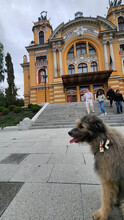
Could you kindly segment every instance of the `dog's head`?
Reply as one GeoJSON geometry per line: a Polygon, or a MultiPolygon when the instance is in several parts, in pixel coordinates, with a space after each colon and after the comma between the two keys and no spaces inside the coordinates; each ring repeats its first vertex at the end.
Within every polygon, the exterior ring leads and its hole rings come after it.
{"type": "Polygon", "coordinates": [[[79,143],[84,142],[91,143],[98,135],[101,136],[106,133],[106,127],[102,120],[97,117],[98,116],[92,115],[87,115],[82,118],[76,121],[76,127],[69,131],[68,133],[73,139],[69,142],[71,143],[76,142],[74,143],[79,143]]]}

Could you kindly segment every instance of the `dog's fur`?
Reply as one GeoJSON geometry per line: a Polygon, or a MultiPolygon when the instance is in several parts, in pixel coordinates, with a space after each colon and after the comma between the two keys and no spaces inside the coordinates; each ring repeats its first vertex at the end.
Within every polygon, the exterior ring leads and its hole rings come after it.
{"type": "Polygon", "coordinates": [[[68,132],[69,135],[74,138],[74,142],[79,143],[87,142],[90,146],[91,147],[91,151],[94,155],[95,162],[94,167],[96,172],[100,178],[102,189],[102,205],[100,209],[93,213],[93,219],[98,220],[106,220],[111,211],[113,206],[119,204],[122,212],[123,217],[124,219],[124,136],[122,135],[116,130],[108,126],[100,119],[94,115],[87,115],[83,117],[84,118],[78,120],[75,128],[68,132]],[[104,148],[104,152],[100,152],[100,142],[103,140],[105,144],[105,142],[107,142],[106,141],[108,137],[110,142],[109,147],[109,149],[104,148]]]}

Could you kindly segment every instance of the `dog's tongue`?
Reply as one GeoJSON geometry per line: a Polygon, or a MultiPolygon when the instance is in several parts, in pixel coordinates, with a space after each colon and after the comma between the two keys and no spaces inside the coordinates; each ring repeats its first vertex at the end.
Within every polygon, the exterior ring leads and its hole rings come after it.
{"type": "Polygon", "coordinates": [[[70,143],[78,142],[81,138],[82,137],[77,137],[79,138],[74,138],[70,140],[70,143]]]}

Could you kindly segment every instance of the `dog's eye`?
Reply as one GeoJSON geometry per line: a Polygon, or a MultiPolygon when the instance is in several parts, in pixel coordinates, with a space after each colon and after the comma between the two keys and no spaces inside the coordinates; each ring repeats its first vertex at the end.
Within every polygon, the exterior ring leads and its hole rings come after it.
{"type": "Polygon", "coordinates": [[[78,129],[83,129],[85,127],[80,124],[78,127],[80,128],[78,129]]]}

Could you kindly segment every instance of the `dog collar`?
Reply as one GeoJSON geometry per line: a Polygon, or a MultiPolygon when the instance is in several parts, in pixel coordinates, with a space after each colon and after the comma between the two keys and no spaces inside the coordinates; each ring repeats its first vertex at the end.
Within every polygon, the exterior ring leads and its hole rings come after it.
{"type": "Polygon", "coordinates": [[[108,151],[109,147],[110,141],[108,137],[107,138],[107,139],[105,143],[104,143],[103,139],[100,143],[100,144],[99,150],[102,154],[106,148],[108,151]]]}

